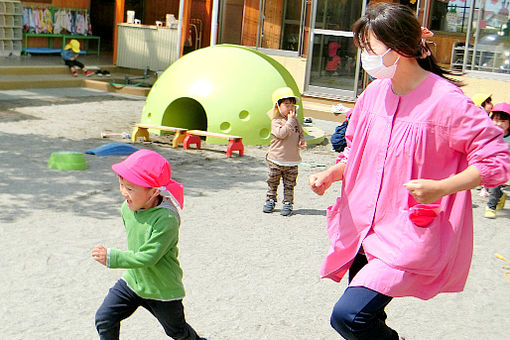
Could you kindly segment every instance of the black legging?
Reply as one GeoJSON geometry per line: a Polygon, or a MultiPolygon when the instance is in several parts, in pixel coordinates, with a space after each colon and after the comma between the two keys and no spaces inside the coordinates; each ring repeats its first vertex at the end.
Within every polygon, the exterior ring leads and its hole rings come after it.
{"type": "Polygon", "coordinates": [[[366,257],[364,254],[358,253],[354,259],[349,269],[348,276],[348,282],[350,283],[354,277],[368,262],[366,257]]]}
{"type": "Polygon", "coordinates": [[[85,67],[83,63],[82,63],[77,60],[64,60],[65,64],[70,68],[74,67],[75,66],[80,67],[78,68],[83,69],[85,67]]]}
{"type": "MultiPolygon", "coordinates": [[[[368,264],[368,260],[364,254],[358,252],[358,253],[355,257],[352,264],[351,265],[348,272],[348,282],[350,283],[356,274],[367,264],[368,264]]],[[[383,321],[385,321],[387,317],[387,315],[384,310],[379,313],[378,314],[378,318],[383,321]]]]}

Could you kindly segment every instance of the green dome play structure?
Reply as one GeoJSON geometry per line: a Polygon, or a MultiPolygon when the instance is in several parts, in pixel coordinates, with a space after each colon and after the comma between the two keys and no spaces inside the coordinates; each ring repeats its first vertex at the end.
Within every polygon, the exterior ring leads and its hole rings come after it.
{"type": "MultiPolygon", "coordinates": [[[[210,132],[241,136],[245,145],[266,145],[271,141],[270,127],[272,123],[266,113],[272,108],[271,96],[273,91],[280,87],[290,87],[300,99],[301,96],[297,84],[291,75],[280,63],[266,55],[246,47],[234,45],[215,45],[215,46],[197,50],[182,57],[164,71],[151,89],[143,109],[140,124],[168,126],[192,130],[202,130],[210,132]]],[[[227,143],[223,139],[207,137],[207,142],[220,144],[227,143]]],[[[298,118],[303,122],[303,108],[300,104],[298,118]]],[[[159,135],[159,130],[150,131],[159,135]]]]}

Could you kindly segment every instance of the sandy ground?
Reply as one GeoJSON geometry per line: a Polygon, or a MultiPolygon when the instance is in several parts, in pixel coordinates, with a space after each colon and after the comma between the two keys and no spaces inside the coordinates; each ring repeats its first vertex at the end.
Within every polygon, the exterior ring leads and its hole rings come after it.
{"type": "MultiPolygon", "coordinates": [[[[115,95],[86,89],[48,89],[40,90],[0,92],[0,258],[2,263],[0,317],[0,339],[97,339],[93,323],[95,312],[108,290],[124,271],[107,269],[92,260],[90,253],[95,244],[125,249],[125,236],[119,215],[122,200],[110,165],[121,160],[118,156],[103,157],[87,155],[88,170],[65,172],[47,168],[46,164],[51,153],[57,151],[84,151],[119,139],[99,139],[100,131],[128,132],[139,119],[145,98],[115,95]]],[[[169,144],[160,142],[142,145],[159,152],[170,160],[174,177],[185,186],[185,208],[182,213],[180,256],[187,295],[184,301],[188,321],[199,333],[213,339],[282,339],[336,339],[340,337],[329,327],[329,313],[346,286],[318,278],[318,271],[328,246],[325,224],[326,207],[332,203],[340,190],[337,184],[321,198],[307,188],[307,176],[316,170],[302,166],[296,189],[295,214],[290,217],[262,213],[266,184],[265,147],[248,146],[244,157],[225,158],[225,146],[206,145],[205,150],[172,149],[169,144]]],[[[492,255],[497,251],[510,259],[510,203],[495,221],[482,218],[485,201],[473,189],[475,224],[475,248],[472,267],[465,291],[457,294],[443,294],[429,301],[412,298],[394,299],[388,307],[388,323],[408,339],[508,339],[510,311],[510,285],[504,280],[502,262],[492,255]]],[[[122,324],[121,339],[161,339],[166,337],[155,319],[143,309],[139,310],[122,324]]],[[[328,144],[309,148],[301,154],[305,163],[332,165],[336,159],[328,144]]],[[[335,123],[316,120],[317,126],[332,132],[335,123]]]]}

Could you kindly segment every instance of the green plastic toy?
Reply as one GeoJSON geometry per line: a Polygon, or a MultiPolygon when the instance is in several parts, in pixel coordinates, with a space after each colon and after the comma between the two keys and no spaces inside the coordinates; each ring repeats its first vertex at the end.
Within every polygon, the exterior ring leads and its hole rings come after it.
{"type": "MultiPolygon", "coordinates": [[[[271,122],[266,113],[272,108],[271,95],[275,89],[286,86],[291,88],[299,98],[301,97],[297,84],[291,75],[282,65],[272,58],[257,51],[242,46],[222,44],[194,51],[179,59],[164,71],[151,89],[144,106],[140,123],[145,124],[167,126],[241,136],[245,145],[268,145],[271,140],[271,122]]],[[[229,141],[207,136],[206,143],[224,144],[229,141]]],[[[303,122],[303,110],[301,105],[298,112],[298,118],[303,122]]],[[[307,143],[322,142],[323,138],[315,139],[311,138],[307,143]]],[[[151,133],[160,134],[159,130],[150,130],[151,133]]]]}
{"type": "Polygon", "coordinates": [[[69,171],[70,170],[83,170],[87,169],[87,164],[84,156],[82,153],[69,151],[63,151],[61,152],[56,152],[52,153],[49,159],[48,163],[48,167],[54,169],[69,171]]]}

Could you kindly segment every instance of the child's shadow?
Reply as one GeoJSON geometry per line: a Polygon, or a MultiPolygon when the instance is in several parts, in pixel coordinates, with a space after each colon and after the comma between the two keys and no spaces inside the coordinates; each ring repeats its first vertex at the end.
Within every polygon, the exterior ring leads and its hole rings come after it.
{"type": "Polygon", "coordinates": [[[296,209],[298,210],[293,210],[292,214],[295,215],[311,215],[326,216],[326,210],[310,209],[296,209]]]}
{"type": "MultiPolygon", "coordinates": [[[[501,210],[498,210],[497,214],[497,218],[505,218],[510,219],[510,210],[509,208],[505,208],[501,210]]],[[[507,203],[508,205],[508,202],[507,203]]]]}

